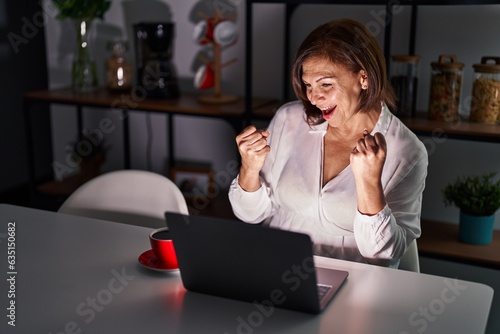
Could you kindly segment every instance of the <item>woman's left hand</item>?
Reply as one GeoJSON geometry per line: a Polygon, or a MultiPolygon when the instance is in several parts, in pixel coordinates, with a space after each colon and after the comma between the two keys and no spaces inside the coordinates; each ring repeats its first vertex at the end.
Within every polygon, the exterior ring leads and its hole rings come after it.
{"type": "Polygon", "coordinates": [[[385,163],[387,146],[384,136],[379,131],[372,136],[366,129],[363,134],[363,138],[359,139],[350,156],[350,161],[353,172],[357,180],[374,181],[380,180],[384,163],[385,163]]]}
{"type": "Polygon", "coordinates": [[[363,134],[363,138],[359,139],[356,145],[350,155],[350,163],[355,179],[358,196],[358,208],[362,213],[369,214],[373,214],[382,209],[385,204],[385,200],[381,183],[381,177],[384,164],[386,159],[387,147],[385,138],[379,131],[372,136],[366,129],[363,134]]]}

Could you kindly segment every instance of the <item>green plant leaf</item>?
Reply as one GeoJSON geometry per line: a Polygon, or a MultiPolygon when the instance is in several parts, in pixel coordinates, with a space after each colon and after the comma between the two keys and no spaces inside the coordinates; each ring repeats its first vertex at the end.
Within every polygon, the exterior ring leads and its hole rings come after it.
{"type": "Polygon", "coordinates": [[[111,0],[52,0],[55,6],[59,11],[57,18],[62,19],[66,18],[79,19],[93,19],[98,18],[103,19],[105,14],[111,6],[111,0]]]}
{"type": "Polygon", "coordinates": [[[457,206],[461,211],[467,214],[481,216],[486,216],[494,214],[500,207],[500,179],[494,180],[496,172],[484,174],[483,175],[459,177],[454,182],[449,184],[442,190],[444,202],[445,206],[453,205],[457,206]]]}

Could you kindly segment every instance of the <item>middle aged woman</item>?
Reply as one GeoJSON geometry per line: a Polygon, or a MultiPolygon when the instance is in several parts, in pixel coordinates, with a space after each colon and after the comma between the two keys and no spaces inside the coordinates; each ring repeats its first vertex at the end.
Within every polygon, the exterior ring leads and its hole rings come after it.
{"type": "Polygon", "coordinates": [[[228,192],[235,216],[248,223],[259,223],[264,221],[273,227],[310,234],[313,244],[313,250],[316,255],[395,267],[412,241],[420,236],[421,203],[427,172],[428,159],[425,147],[419,140],[389,109],[395,110],[395,97],[386,75],[385,59],[376,40],[362,24],[349,18],[323,24],[310,33],[299,47],[292,71],[293,88],[299,100],[285,104],[276,113],[267,130],[260,130],[252,126],[245,128],[236,138],[242,165],[228,192]]]}

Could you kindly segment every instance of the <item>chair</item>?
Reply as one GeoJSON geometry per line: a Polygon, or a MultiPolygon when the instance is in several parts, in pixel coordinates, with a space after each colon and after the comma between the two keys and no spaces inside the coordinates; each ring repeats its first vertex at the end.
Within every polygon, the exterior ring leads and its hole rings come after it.
{"type": "Polygon", "coordinates": [[[181,192],[174,182],[162,175],[147,171],[133,170],[121,170],[106,173],[92,179],[81,186],[68,197],[58,210],[59,213],[63,213],[147,227],[156,228],[165,226],[165,220],[164,215],[165,211],[170,211],[188,214],[186,201],[181,192]]]}
{"type": "Polygon", "coordinates": [[[418,251],[417,242],[415,239],[410,245],[404,255],[402,256],[400,260],[399,269],[416,272],[418,273],[420,272],[419,259],[418,251]]]}

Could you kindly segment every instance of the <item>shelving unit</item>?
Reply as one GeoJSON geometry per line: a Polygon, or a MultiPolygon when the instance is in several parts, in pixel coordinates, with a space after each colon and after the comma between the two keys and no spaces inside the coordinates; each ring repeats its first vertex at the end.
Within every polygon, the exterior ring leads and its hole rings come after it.
{"type": "MultiPolygon", "coordinates": [[[[415,54],[415,43],[417,32],[417,18],[419,6],[482,5],[500,4],[500,0],[459,0],[455,1],[437,0],[400,0],[396,1],[390,0],[382,1],[374,0],[370,1],[366,0],[355,1],[315,0],[310,1],[304,0],[248,0],[246,4],[246,54],[245,103],[246,109],[245,113],[247,122],[252,119],[251,109],[252,83],[252,54],[253,48],[251,34],[252,36],[253,4],[285,4],[285,29],[283,46],[285,50],[284,73],[285,77],[283,82],[287,82],[290,67],[288,54],[290,46],[289,32],[290,28],[290,18],[295,9],[301,4],[359,5],[386,6],[386,11],[384,41],[384,53],[387,63],[390,58],[391,50],[392,10],[395,5],[411,6],[411,11],[409,54],[415,54]]],[[[424,220],[421,225],[427,230],[427,235],[423,236],[421,245],[422,253],[426,255],[491,267],[500,268],[500,264],[497,258],[492,260],[492,251],[496,252],[500,244],[499,233],[495,231],[495,240],[493,244],[483,250],[458,242],[458,225],[424,220]],[[447,244],[443,249],[442,241],[447,244]]],[[[500,143],[500,125],[491,125],[467,122],[465,120],[453,123],[447,123],[429,120],[424,112],[419,112],[416,118],[402,119],[405,124],[418,135],[431,136],[437,135],[455,139],[496,143],[500,143]]],[[[288,101],[287,92],[288,88],[284,84],[283,101],[288,101]]],[[[280,104],[275,104],[272,109],[278,108],[280,104]]]]}
{"type": "MultiPolygon", "coordinates": [[[[428,6],[477,5],[483,5],[500,4],[500,0],[414,0],[361,0],[352,2],[343,0],[250,0],[246,2],[246,49],[245,72],[245,106],[244,121],[248,124],[252,121],[251,99],[253,95],[252,82],[252,55],[253,45],[251,36],[253,29],[253,4],[285,4],[285,27],[283,45],[285,51],[284,62],[284,75],[283,82],[287,82],[290,68],[288,52],[290,45],[289,32],[290,18],[296,8],[302,4],[356,5],[377,6],[385,6],[387,13],[385,20],[384,51],[386,61],[390,60],[391,50],[392,20],[392,11],[394,5],[411,6],[412,12],[410,26],[410,33],[409,54],[415,53],[415,42],[417,31],[418,6],[428,6]]],[[[441,130],[451,138],[469,140],[491,142],[500,142],[500,126],[470,123],[464,120],[460,123],[450,123],[438,122],[426,119],[424,111],[416,119],[406,119],[405,123],[418,134],[431,135],[437,130],[441,130]]],[[[288,88],[285,84],[282,96],[283,101],[289,100],[287,94],[288,88]]]]}
{"type": "MultiPolygon", "coordinates": [[[[244,111],[244,99],[239,97],[235,103],[229,104],[203,104],[198,101],[199,94],[184,93],[177,99],[157,99],[149,98],[134,99],[131,94],[112,93],[102,87],[94,92],[84,94],[75,92],[70,88],[60,88],[62,89],[44,90],[26,92],[23,96],[26,127],[28,158],[30,196],[31,200],[39,194],[61,197],[66,197],[86,180],[77,175],[63,175],[63,180],[53,180],[52,175],[40,177],[37,172],[34,156],[36,143],[33,142],[33,135],[36,127],[32,120],[36,111],[35,104],[51,104],[72,106],[76,109],[78,134],[82,132],[83,112],[92,112],[102,108],[116,111],[119,116],[119,121],[123,127],[124,168],[129,169],[131,165],[130,152],[129,124],[131,120],[128,116],[130,111],[150,113],[158,113],[166,115],[168,119],[168,147],[169,167],[173,167],[175,162],[173,117],[177,115],[213,118],[224,120],[233,127],[237,134],[241,129],[241,122],[244,111]]],[[[275,103],[275,100],[263,98],[252,98],[251,103],[251,108],[256,110],[256,116],[268,119],[272,117],[272,110],[264,106],[275,103]]],[[[50,108],[46,108],[45,112],[50,112],[50,108]]],[[[105,127],[112,126],[108,123],[105,127]]]]}

